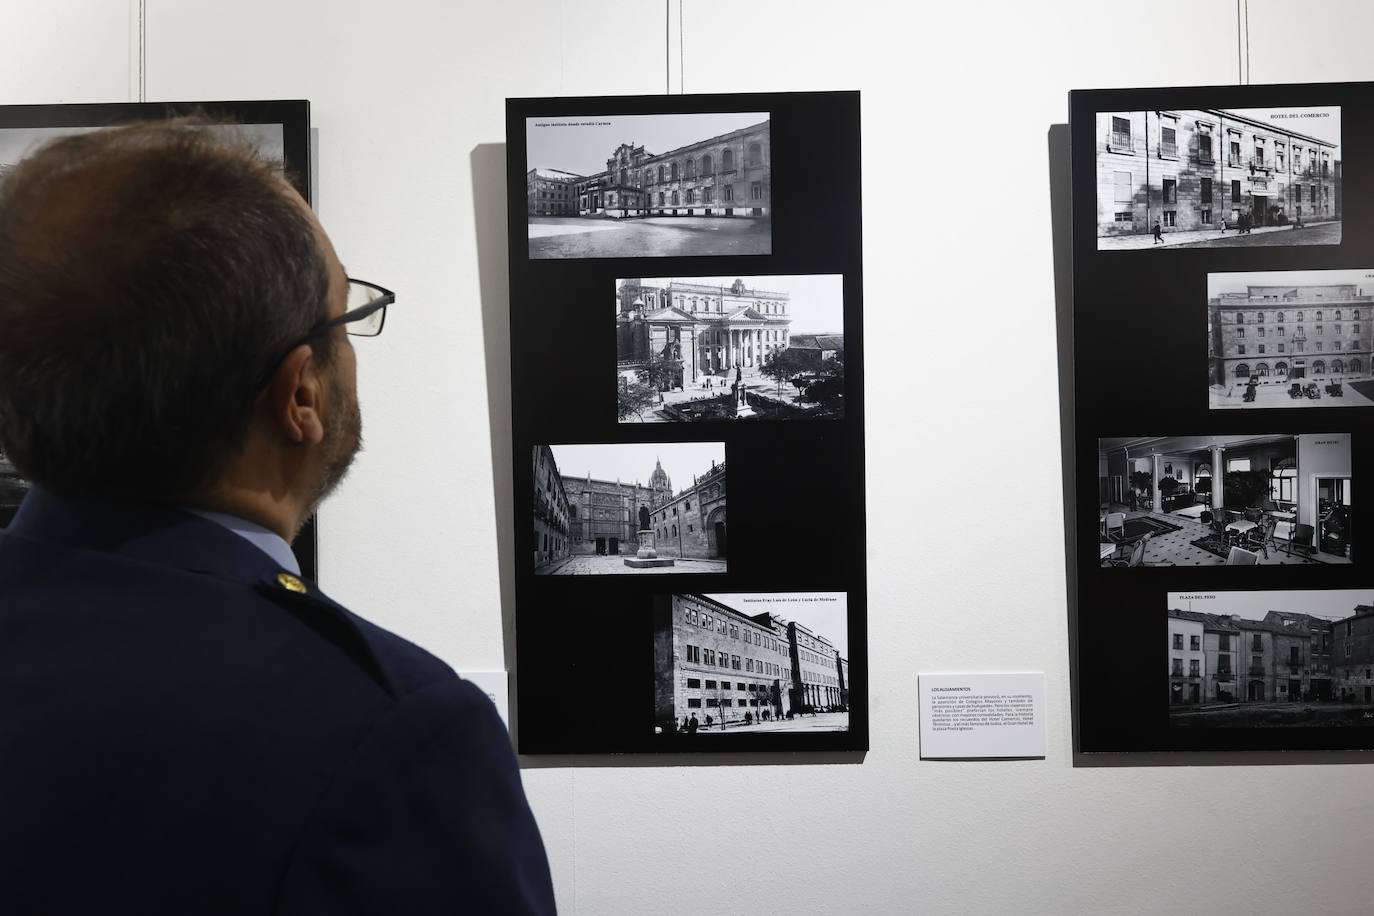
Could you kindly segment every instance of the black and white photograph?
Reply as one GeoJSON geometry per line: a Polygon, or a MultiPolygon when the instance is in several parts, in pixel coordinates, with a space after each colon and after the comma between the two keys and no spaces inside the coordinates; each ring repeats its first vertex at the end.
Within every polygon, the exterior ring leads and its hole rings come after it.
{"type": "Polygon", "coordinates": [[[1175,727],[1237,728],[1374,726],[1374,589],[1168,592],[1168,639],[1169,723],[1175,727]]]}
{"type": "MultiPolygon", "coordinates": [[[[102,128],[95,126],[45,126],[41,127],[0,127],[0,175],[4,174],[43,142],[60,137],[87,133],[102,128]]],[[[284,133],[282,124],[214,124],[203,128],[217,134],[228,134],[242,138],[252,144],[265,161],[284,166],[284,133]]]]}
{"type": "Polygon", "coordinates": [[[1096,112],[1097,248],[1102,251],[1168,248],[1339,245],[1342,239],[1342,181],[1341,110],[1337,107],[1184,109],[1096,112]]]}
{"type": "Polygon", "coordinates": [[[656,257],[771,254],[772,248],[772,206],[770,116],[766,111],[526,118],[526,175],[528,254],[531,259],[656,257]]]}
{"type": "Polygon", "coordinates": [[[1218,409],[1374,406],[1374,368],[1371,364],[1371,311],[1374,307],[1374,269],[1208,273],[1207,308],[1209,408],[1218,409]]]}
{"type": "Polygon", "coordinates": [[[1100,565],[1107,568],[1242,565],[1349,565],[1352,557],[1351,438],[1348,433],[1325,434],[1103,438],[1098,440],[1100,565]]]}
{"type": "Polygon", "coordinates": [[[663,595],[655,607],[653,634],[654,672],[654,731],[657,736],[718,736],[730,734],[846,731],[849,727],[850,698],[847,595],[843,592],[720,593],[663,595]]]}
{"type": "Polygon", "coordinates": [[[0,528],[7,527],[14,517],[29,488],[29,483],[17,472],[12,463],[3,452],[0,452],[0,528]]]}
{"type": "Polygon", "coordinates": [[[843,276],[836,274],[786,276],[625,278],[616,280],[617,418],[623,423],[748,419],[840,419],[844,414],[843,276]]]}
{"type": "Polygon", "coordinates": [[[533,447],[534,567],[535,575],[623,575],[689,573],[723,573],[727,571],[726,455],[724,442],[685,442],[543,445],[533,447]]]}

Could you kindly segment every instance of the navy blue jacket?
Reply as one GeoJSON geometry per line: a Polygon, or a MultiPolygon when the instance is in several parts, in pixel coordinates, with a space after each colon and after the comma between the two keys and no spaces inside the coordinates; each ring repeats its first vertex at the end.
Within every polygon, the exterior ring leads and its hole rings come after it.
{"type": "Polygon", "coordinates": [[[216,523],[179,510],[120,507],[64,500],[35,488],[0,538],[0,912],[19,914],[360,914],[553,913],[554,907],[547,857],[523,792],[506,728],[486,696],[432,655],[352,614],[306,583],[305,594],[288,589],[268,555],[216,523]]]}

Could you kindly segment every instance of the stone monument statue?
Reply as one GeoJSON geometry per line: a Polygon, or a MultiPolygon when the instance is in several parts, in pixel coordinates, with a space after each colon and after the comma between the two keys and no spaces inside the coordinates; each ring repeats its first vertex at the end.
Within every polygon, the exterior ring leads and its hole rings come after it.
{"type": "Polygon", "coordinates": [[[656,549],[656,534],[650,524],[650,513],[647,507],[641,505],[638,514],[639,527],[638,534],[639,547],[634,557],[625,557],[623,561],[625,565],[634,568],[663,567],[676,565],[674,559],[670,558],[658,557],[656,549]]]}

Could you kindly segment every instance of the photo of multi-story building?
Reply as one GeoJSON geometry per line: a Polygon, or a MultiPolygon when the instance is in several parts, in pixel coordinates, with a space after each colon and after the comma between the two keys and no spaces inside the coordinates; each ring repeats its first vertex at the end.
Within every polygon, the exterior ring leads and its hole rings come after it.
{"type": "Polygon", "coordinates": [[[1374,269],[1210,273],[1208,277],[1208,367],[1209,407],[1216,409],[1373,406],[1374,397],[1374,269]]]}
{"type": "Polygon", "coordinates": [[[1168,593],[1167,653],[1171,725],[1215,727],[1374,725],[1374,590],[1331,589],[1327,590],[1228,591],[1212,593],[1168,593]]]}
{"type": "Polygon", "coordinates": [[[729,419],[837,419],[844,415],[843,276],[827,274],[790,276],[651,278],[633,278],[616,280],[617,415],[620,422],[682,422],[729,419]]]}
{"type": "Polygon", "coordinates": [[[849,728],[848,615],[844,592],[808,592],[798,593],[676,594],[662,598],[654,610],[654,723],[657,734],[727,734],[757,732],[841,731],[849,728]]]}
{"type": "Polygon", "coordinates": [[[771,254],[772,154],[769,115],[763,111],[526,119],[528,254],[531,259],[771,254]]]}
{"type": "Polygon", "coordinates": [[[534,523],[534,572],[538,575],[593,575],[651,573],[723,573],[728,563],[727,486],[724,443],[717,442],[540,445],[533,449],[534,523]]]}
{"type": "Polygon", "coordinates": [[[1096,118],[1097,249],[1118,250],[1161,247],[1208,247],[1332,245],[1341,243],[1341,109],[1339,108],[1194,109],[1098,112],[1096,118]]]}

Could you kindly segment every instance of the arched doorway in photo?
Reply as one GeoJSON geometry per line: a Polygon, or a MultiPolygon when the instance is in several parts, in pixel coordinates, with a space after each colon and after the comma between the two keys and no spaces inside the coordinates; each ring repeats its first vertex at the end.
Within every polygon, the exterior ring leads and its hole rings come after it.
{"type": "Polygon", "coordinates": [[[726,508],[719,507],[708,515],[706,526],[709,554],[713,558],[727,558],[726,508]]]}

